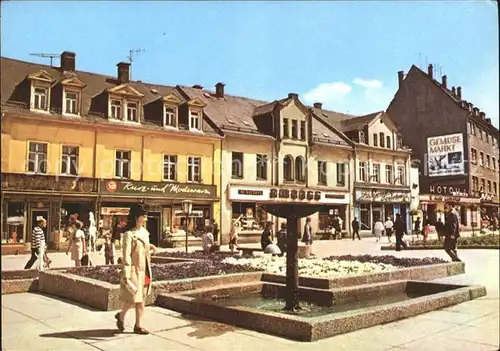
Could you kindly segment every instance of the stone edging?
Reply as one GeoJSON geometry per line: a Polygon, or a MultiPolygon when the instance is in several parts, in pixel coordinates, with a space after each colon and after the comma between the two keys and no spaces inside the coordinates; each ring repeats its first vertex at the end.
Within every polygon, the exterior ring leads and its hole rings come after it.
{"type": "Polygon", "coordinates": [[[22,270],[6,270],[1,272],[2,278],[1,282],[2,292],[0,293],[5,294],[22,293],[30,291],[38,291],[38,270],[34,269],[22,270]],[[12,279],[18,277],[22,279],[12,279]]]}
{"type": "MultiPolygon", "coordinates": [[[[467,249],[481,250],[483,249],[500,250],[500,246],[490,245],[477,246],[469,245],[465,245],[461,246],[456,247],[458,250],[467,249]]],[[[409,246],[405,249],[402,250],[404,251],[419,250],[444,250],[443,246],[435,245],[429,245],[427,246],[409,246]]],[[[384,251],[395,251],[395,247],[387,246],[381,246],[381,250],[384,251]]]]}

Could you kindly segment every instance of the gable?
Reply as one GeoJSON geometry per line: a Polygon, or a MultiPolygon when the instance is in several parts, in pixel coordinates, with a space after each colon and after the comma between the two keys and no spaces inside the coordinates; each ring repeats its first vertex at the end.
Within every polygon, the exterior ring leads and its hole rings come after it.
{"type": "Polygon", "coordinates": [[[76,77],[71,77],[61,81],[61,84],[64,86],[69,86],[78,88],[82,88],[81,89],[86,87],[86,84],[76,77]]]}
{"type": "Polygon", "coordinates": [[[280,110],[280,114],[282,118],[285,118],[301,120],[306,120],[308,112],[306,108],[300,103],[297,103],[295,100],[291,99],[282,104],[282,106],[280,110]]]}
{"type": "Polygon", "coordinates": [[[34,80],[51,84],[55,82],[55,79],[51,76],[44,70],[40,70],[40,71],[33,73],[30,74],[26,77],[30,80],[34,80]]]}
{"type": "Polygon", "coordinates": [[[175,94],[169,94],[165,96],[162,99],[163,102],[172,104],[177,105],[181,104],[182,102],[182,100],[178,98],[175,94]]]}
{"type": "Polygon", "coordinates": [[[111,88],[107,89],[108,92],[113,94],[126,96],[129,97],[133,97],[140,98],[144,97],[144,94],[143,94],[136,89],[131,85],[127,83],[128,84],[124,84],[111,88]]]}
{"type": "Polygon", "coordinates": [[[192,99],[187,102],[188,106],[193,107],[197,107],[202,108],[206,106],[206,104],[199,99],[197,98],[193,98],[195,99],[192,99]]]}

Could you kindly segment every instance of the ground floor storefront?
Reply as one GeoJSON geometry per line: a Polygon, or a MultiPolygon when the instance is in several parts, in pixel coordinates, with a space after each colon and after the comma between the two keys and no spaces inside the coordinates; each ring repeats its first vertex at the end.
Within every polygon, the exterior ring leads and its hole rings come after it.
{"type": "Polygon", "coordinates": [[[427,194],[420,195],[420,205],[423,215],[422,222],[428,220],[431,225],[435,225],[439,218],[444,222],[445,212],[445,205],[450,204],[454,204],[456,210],[462,227],[467,229],[476,228],[480,228],[481,216],[480,206],[481,202],[480,198],[465,196],[447,196],[427,194]]]}

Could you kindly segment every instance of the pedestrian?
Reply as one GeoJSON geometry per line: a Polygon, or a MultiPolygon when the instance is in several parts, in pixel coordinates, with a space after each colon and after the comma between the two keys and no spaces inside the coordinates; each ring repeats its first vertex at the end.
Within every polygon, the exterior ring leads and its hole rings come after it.
{"type": "Polygon", "coordinates": [[[390,217],[387,217],[387,219],[385,223],[384,222],[385,233],[388,239],[388,242],[391,243],[391,238],[393,231],[394,224],[390,217]]]}
{"type": "Polygon", "coordinates": [[[107,235],[105,239],[106,240],[103,246],[104,250],[105,262],[106,265],[110,265],[108,264],[114,265],[115,250],[115,246],[113,240],[112,242],[111,236],[107,235]]]}
{"type": "Polygon", "coordinates": [[[444,225],[440,217],[436,223],[435,227],[438,237],[438,239],[440,242],[444,234],[443,232],[444,230],[444,225]]]}
{"type": "Polygon", "coordinates": [[[417,235],[417,239],[420,233],[421,220],[420,217],[417,217],[417,219],[414,224],[414,233],[417,235]]]}
{"type": "Polygon", "coordinates": [[[95,252],[96,250],[97,230],[94,214],[92,211],[89,211],[89,225],[88,229],[89,233],[89,240],[88,242],[89,248],[91,252],[95,252]]]}
{"type": "Polygon", "coordinates": [[[342,238],[341,235],[341,222],[340,218],[336,215],[333,220],[332,230],[333,232],[333,239],[336,240],[340,232],[340,238],[342,238]]]}
{"type": "Polygon", "coordinates": [[[239,223],[235,221],[234,221],[231,228],[230,232],[229,245],[229,249],[233,252],[236,247],[237,250],[238,246],[238,237],[239,223]]]}
{"type": "Polygon", "coordinates": [[[214,237],[213,233],[214,229],[213,226],[209,225],[211,226],[206,226],[204,232],[203,237],[202,235],[203,249],[204,253],[211,253],[212,248],[214,245],[214,237]]]}
{"type": "Polygon", "coordinates": [[[116,325],[120,331],[124,331],[124,322],[126,314],[129,310],[135,307],[136,316],[133,330],[135,334],[146,335],[150,333],[142,325],[142,320],[145,300],[151,290],[152,277],[151,270],[151,254],[155,253],[157,249],[154,245],[150,244],[149,238],[150,234],[143,225],[146,213],[142,206],[138,205],[132,205],[130,209],[123,237],[122,254],[122,278],[120,284],[120,300],[123,301],[123,306],[120,312],[115,315],[116,325]]]}
{"type": "Polygon", "coordinates": [[[85,235],[82,229],[83,225],[82,221],[77,221],[75,225],[76,226],[76,230],[73,234],[69,239],[69,245],[66,254],[68,255],[71,250],[71,258],[75,263],[76,268],[81,266],[81,262],[83,255],[87,254],[87,250],[85,238],[85,235]]]}
{"type": "Polygon", "coordinates": [[[268,245],[272,244],[272,222],[267,222],[265,226],[265,230],[262,232],[261,237],[261,248],[264,250],[268,245]]]}
{"type": "Polygon", "coordinates": [[[310,247],[310,254],[312,255],[311,249],[312,251],[313,236],[311,223],[311,219],[312,218],[308,217],[306,218],[306,222],[304,226],[302,241],[303,243],[304,241],[305,245],[310,247]]]}
{"type": "Polygon", "coordinates": [[[426,242],[431,230],[430,224],[427,220],[426,224],[423,229],[423,235],[424,243],[426,242]]]}
{"type": "Polygon", "coordinates": [[[214,242],[217,243],[218,243],[219,227],[215,219],[212,219],[213,232],[214,242]]]}
{"type": "Polygon", "coordinates": [[[286,222],[281,222],[281,227],[277,234],[277,245],[280,249],[281,253],[281,257],[282,256],[286,253],[287,249],[287,227],[286,222]]]}
{"type": "Polygon", "coordinates": [[[37,225],[33,229],[32,235],[31,252],[31,256],[29,260],[25,265],[24,269],[30,269],[38,259],[37,269],[42,271],[44,267],[43,262],[45,258],[45,241],[44,228],[46,228],[47,223],[44,217],[37,217],[37,225]]]}
{"type": "Polygon", "coordinates": [[[353,232],[352,237],[353,242],[355,239],[355,235],[357,235],[358,239],[361,240],[359,233],[360,227],[359,221],[358,221],[356,217],[355,217],[352,222],[351,224],[353,232]]]}
{"type": "Polygon", "coordinates": [[[374,225],[374,233],[377,239],[376,240],[378,243],[384,231],[384,225],[380,219],[377,219],[374,225]]]}
{"type": "Polygon", "coordinates": [[[454,213],[453,209],[453,205],[449,205],[445,206],[445,210],[446,214],[445,216],[444,233],[445,237],[444,244],[444,248],[446,252],[454,262],[461,262],[458,256],[457,251],[457,241],[460,235],[459,232],[460,231],[459,226],[458,216],[454,213]]]}
{"type": "Polygon", "coordinates": [[[402,219],[400,213],[396,213],[396,219],[394,223],[394,229],[396,240],[396,251],[401,251],[401,246],[405,249],[407,248],[407,244],[403,241],[403,237],[407,232],[406,226],[404,221],[402,219]]]}

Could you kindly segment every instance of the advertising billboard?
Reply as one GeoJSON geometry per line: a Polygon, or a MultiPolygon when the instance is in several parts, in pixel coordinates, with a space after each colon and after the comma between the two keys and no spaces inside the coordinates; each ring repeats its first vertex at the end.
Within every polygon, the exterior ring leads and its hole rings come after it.
{"type": "Polygon", "coordinates": [[[429,177],[460,175],[465,174],[464,146],[463,135],[462,133],[430,137],[427,138],[427,160],[428,158],[427,170],[429,177]]]}

